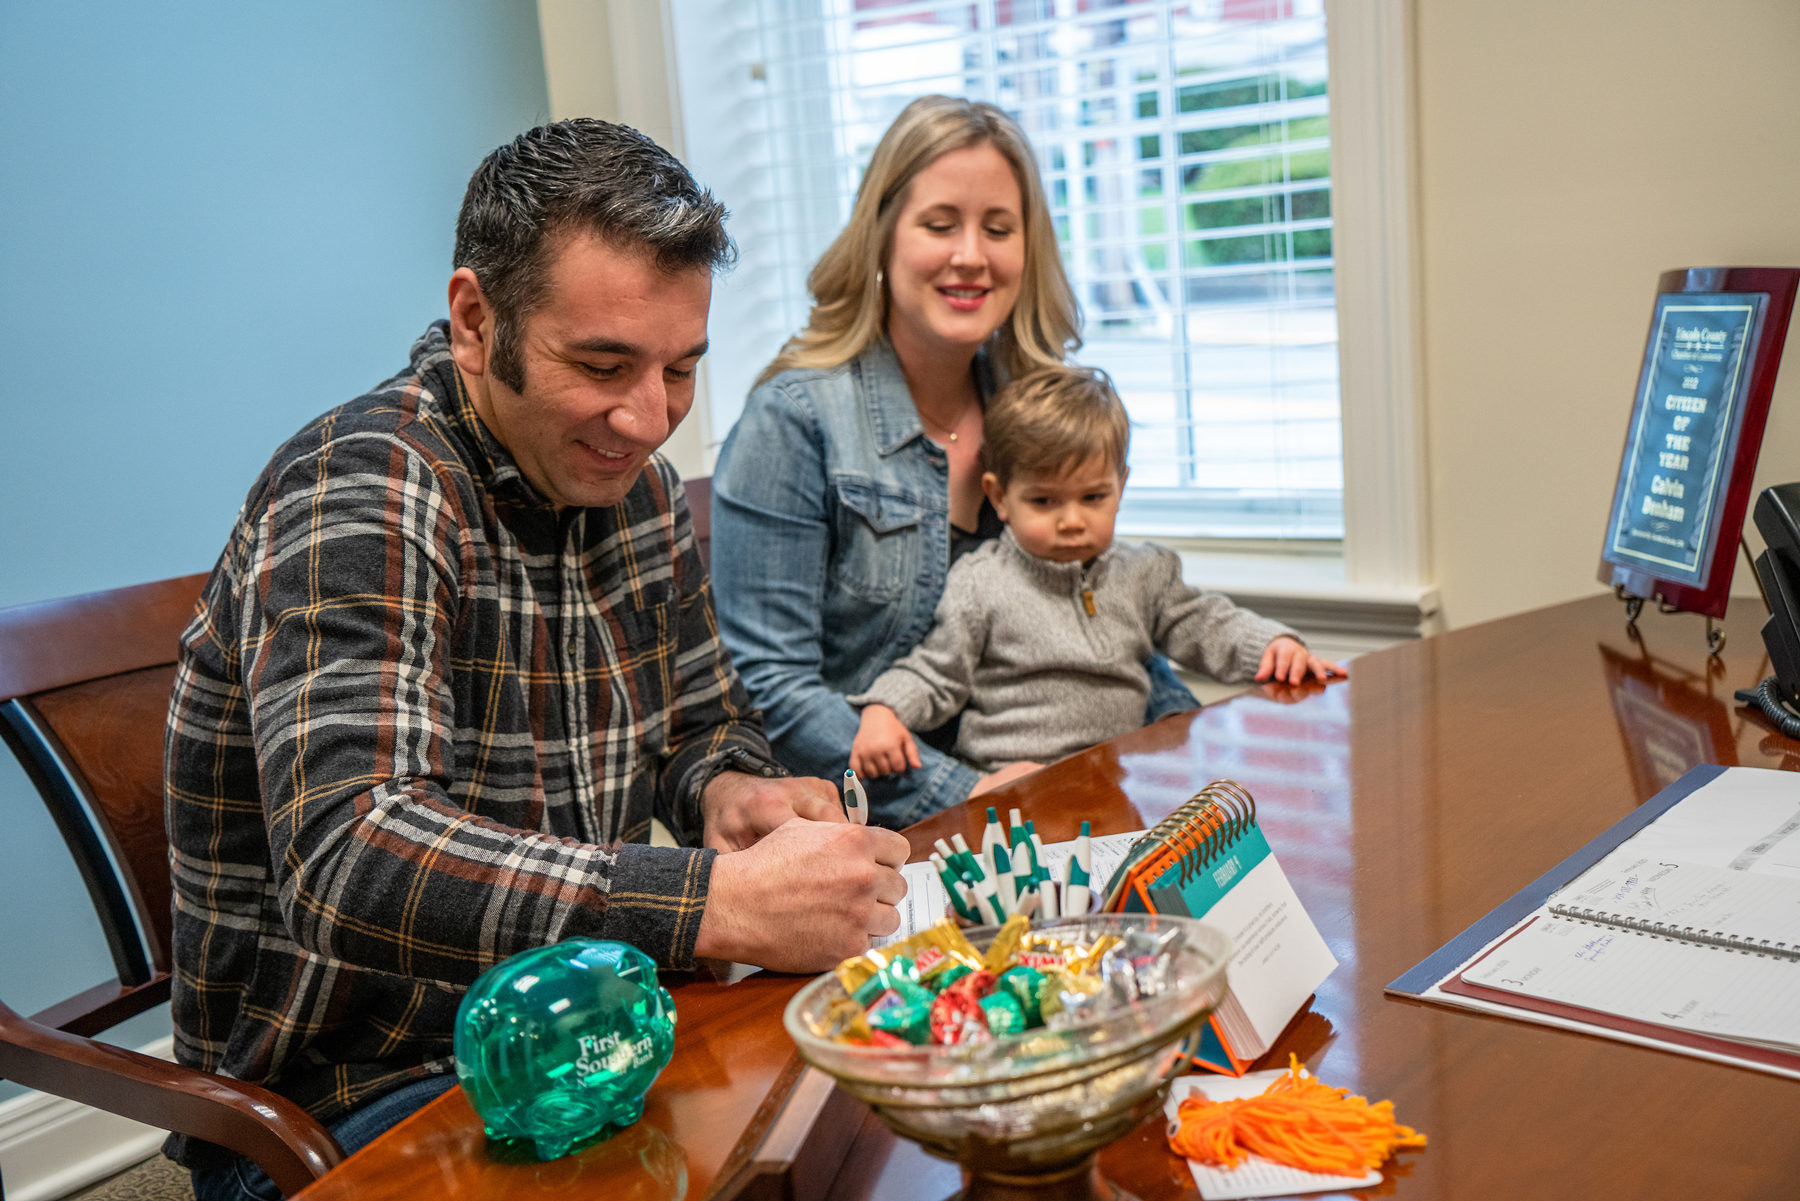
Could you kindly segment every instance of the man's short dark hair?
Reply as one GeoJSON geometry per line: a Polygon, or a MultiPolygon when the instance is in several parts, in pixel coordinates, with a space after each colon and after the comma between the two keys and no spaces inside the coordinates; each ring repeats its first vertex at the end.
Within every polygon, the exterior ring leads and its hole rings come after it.
{"type": "Polygon", "coordinates": [[[549,249],[568,233],[588,233],[648,255],[662,272],[723,268],[735,259],[735,249],[724,227],[726,208],[696,182],[680,161],[645,135],[627,127],[590,118],[576,118],[534,128],[488,154],[471,177],[457,222],[453,267],[472,269],[495,313],[495,341],[490,366],[496,378],[518,392],[525,386],[519,339],[523,323],[543,297],[549,249]]]}

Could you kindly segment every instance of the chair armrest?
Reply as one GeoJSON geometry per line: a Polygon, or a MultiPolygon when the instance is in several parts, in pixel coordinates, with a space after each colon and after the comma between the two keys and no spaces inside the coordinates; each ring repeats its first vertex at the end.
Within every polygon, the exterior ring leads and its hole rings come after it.
{"type": "Polygon", "coordinates": [[[299,1106],[259,1086],[203,1072],[45,1027],[0,1004],[0,1077],[159,1128],[189,1135],[223,1146],[254,1161],[285,1194],[295,1194],[343,1160],[343,1153],[329,1132],[299,1106]]]}
{"type": "Polygon", "coordinates": [[[28,1020],[38,1025],[80,1036],[91,1037],[123,1021],[171,1000],[171,973],[161,972],[143,985],[134,987],[122,985],[116,977],[32,1015],[28,1020]]]}

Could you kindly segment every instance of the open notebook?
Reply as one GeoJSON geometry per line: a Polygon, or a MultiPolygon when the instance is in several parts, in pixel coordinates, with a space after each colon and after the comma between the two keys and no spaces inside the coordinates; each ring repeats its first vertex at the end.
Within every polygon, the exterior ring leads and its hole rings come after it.
{"type": "Polygon", "coordinates": [[[1800,1053],[1800,881],[1675,861],[1632,851],[1627,843],[1549,899],[1542,914],[1460,973],[1461,984],[1761,1047],[1800,1053]]]}
{"type": "Polygon", "coordinates": [[[1514,1018],[1800,1078],[1800,827],[1800,772],[1701,765],[1646,802],[1386,987],[1389,993],[1514,1018]]]}

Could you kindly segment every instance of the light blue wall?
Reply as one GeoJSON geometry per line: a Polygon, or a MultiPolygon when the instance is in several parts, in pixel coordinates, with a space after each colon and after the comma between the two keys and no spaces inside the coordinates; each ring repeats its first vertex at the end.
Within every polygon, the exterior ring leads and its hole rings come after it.
{"type": "MultiPolygon", "coordinates": [[[[455,216],[468,176],[484,152],[549,115],[533,0],[413,0],[150,4],[114,2],[0,3],[0,606],[209,570],[248,487],[274,448],[308,419],[401,368],[412,339],[443,312],[455,216]]],[[[112,975],[109,957],[72,863],[21,772],[0,752],[0,998],[25,1013],[112,975]]],[[[119,1033],[127,1045],[157,1037],[155,1021],[119,1033]]]]}

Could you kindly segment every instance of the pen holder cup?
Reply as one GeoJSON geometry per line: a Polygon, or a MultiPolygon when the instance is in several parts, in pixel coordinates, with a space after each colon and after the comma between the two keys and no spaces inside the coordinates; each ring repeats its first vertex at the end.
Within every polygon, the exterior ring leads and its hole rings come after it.
{"type": "MultiPolygon", "coordinates": [[[[786,1027],[807,1062],[832,1076],[844,1090],[868,1103],[891,1129],[936,1156],[960,1164],[971,1176],[960,1198],[985,1201],[1016,1197],[1088,1199],[1130,1196],[1099,1178],[1097,1152],[1161,1110],[1170,1081],[1196,1046],[1201,1025],[1227,994],[1228,936],[1191,918],[1146,914],[1098,914],[1033,924],[1033,931],[1054,931],[1090,941],[1102,935],[1184,929],[1171,984],[1165,991],[1063,1029],[1039,1028],[983,1044],[892,1048],[836,1043],[813,1032],[824,1028],[828,1007],[846,993],[834,974],[823,975],[794,996],[785,1013],[786,1027]]],[[[978,949],[985,949],[998,930],[989,925],[964,932],[978,949]]]]}

